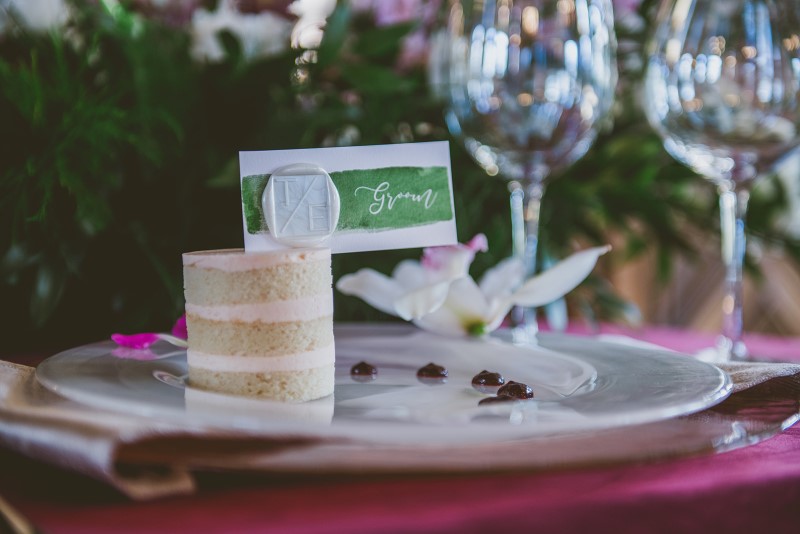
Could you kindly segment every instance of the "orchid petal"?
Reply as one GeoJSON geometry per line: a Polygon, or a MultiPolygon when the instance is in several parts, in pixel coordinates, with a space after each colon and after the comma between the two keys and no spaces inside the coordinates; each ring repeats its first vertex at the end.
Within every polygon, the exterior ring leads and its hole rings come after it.
{"type": "Polygon", "coordinates": [[[359,297],[377,309],[413,322],[421,328],[443,334],[458,335],[480,335],[497,327],[510,307],[508,296],[514,288],[520,284],[524,275],[524,270],[519,261],[511,260],[505,262],[484,278],[486,292],[467,274],[476,252],[486,250],[488,245],[485,235],[479,233],[467,243],[451,246],[426,248],[421,261],[406,260],[397,265],[390,278],[370,269],[363,269],[354,274],[342,277],[336,285],[342,293],[359,297]]]}
{"type": "Polygon", "coordinates": [[[470,322],[484,320],[489,313],[490,307],[486,297],[472,278],[468,276],[454,281],[451,285],[446,301],[443,305],[461,316],[465,321],[470,322]]]}
{"type": "MultiPolygon", "coordinates": [[[[416,289],[429,284],[433,278],[439,278],[431,276],[432,273],[423,267],[418,261],[412,260],[404,260],[399,263],[392,272],[392,279],[402,287],[407,290],[412,289],[416,289]]],[[[441,281],[437,279],[434,283],[441,281]]]]}
{"type": "Polygon", "coordinates": [[[484,252],[488,250],[488,240],[485,234],[479,233],[474,236],[471,240],[464,245],[468,249],[474,252],[484,252]]]}
{"type": "Polygon", "coordinates": [[[440,335],[461,336],[466,336],[468,332],[465,328],[460,318],[452,310],[442,307],[434,312],[413,321],[413,324],[420,328],[440,335]]]}
{"type": "Polygon", "coordinates": [[[396,316],[395,302],[405,294],[405,290],[394,280],[374,270],[364,268],[353,274],[342,276],[336,284],[337,289],[344,294],[358,297],[377,309],[391,315],[396,316]]]}
{"type": "Polygon", "coordinates": [[[474,259],[476,252],[488,250],[488,243],[484,234],[478,234],[466,244],[459,244],[448,246],[430,247],[424,249],[421,263],[427,270],[441,273],[444,278],[455,279],[467,275],[470,266],[474,259]]]}
{"type": "Polygon", "coordinates": [[[182,339],[188,339],[188,335],[186,323],[186,317],[185,313],[179,317],[176,322],[172,328],[171,332],[172,336],[182,339]]]}
{"type": "Polygon", "coordinates": [[[447,298],[450,286],[449,282],[445,281],[440,283],[422,287],[407,294],[396,300],[394,304],[395,314],[407,321],[419,318],[440,308],[447,298]]]}
{"type": "Polygon", "coordinates": [[[160,339],[158,334],[154,333],[144,333],[128,335],[116,333],[111,335],[111,339],[120,346],[135,349],[146,349],[160,339]]]}
{"type": "Polygon", "coordinates": [[[434,247],[425,249],[421,264],[429,271],[433,273],[440,273],[443,278],[449,278],[453,279],[466,275],[474,258],[474,252],[461,246],[450,246],[446,247],[434,247]]]}
{"type": "Polygon", "coordinates": [[[442,306],[437,310],[414,321],[417,326],[426,330],[441,334],[461,336],[469,334],[475,325],[484,325],[486,321],[486,314],[488,310],[488,305],[485,297],[471,277],[465,277],[457,280],[450,284],[447,298],[442,306]]]}
{"type": "Polygon", "coordinates": [[[535,307],[544,305],[561,297],[579,285],[592,271],[599,257],[609,251],[611,247],[605,246],[587,249],[576,253],[561,261],[548,270],[524,283],[521,287],[510,296],[508,300],[512,303],[520,306],[535,307]]]}
{"type": "Polygon", "coordinates": [[[488,313],[485,314],[486,331],[489,332],[493,331],[499,327],[507,316],[513,305],[510,299],[507,296],[503,298],[497,298],[491,299],[488,313]]]}
{"type": "Polygon", "coordinates": [[[491,332],[495,330],[500,327],[510,310],[512,306],[508,305],[503,307],[497,307],[487,318],[485,325],[485,332],[491,332]]]}
{"type": "Polygon", "coordinates": [[[500,298],[507,297],[516,288],[521,284],[524,278],[525,270],[523,262],[517,258],[512,257],[504,260],[494,267],[487,270],[481,279],[479,286],[484,295],[488,298],[500,298]]]}
{"type": "Polygon", "coordinates": [[[172,335],[160,333],[143,333],[128,335],[116,333],[111,335],[111,339],[120,346],[132,349],[147,349],[157,341],[162,340],[179,347],[186,348],[188,345],[187,341],[172,335]]]}

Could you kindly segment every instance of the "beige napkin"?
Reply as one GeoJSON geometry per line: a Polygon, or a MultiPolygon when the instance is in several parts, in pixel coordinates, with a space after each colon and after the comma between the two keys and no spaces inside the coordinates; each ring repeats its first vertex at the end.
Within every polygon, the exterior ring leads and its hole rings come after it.
{"type": "Polygon", "coordinates": [[[243,433],[210,430],[203,427],[181,426],[133,416],[97,410],[65,399],[51,392],[39,384],[31,367],[0,361],[0,443],[22,454],[106,481],[134,499],[148,499],[170,494],[191,493],[195,487],[190,471],[197,465],[203,466],[206,460],[249,455],[256,451],[263,456],[288,447],[301,449],[314,443],[314,439],[277,436],[265,439],[243,433]]]}
{"type": "Polygon", "coordinates": [[[103,480],[135,499],[148,499],[167,495],[193,492],[195,486],[192,472],[204,470],[377,473],[493,471],[511,469],[536,469],[670,457],[744,445],[741,428],[758,435],[776,433],[797,415],[797,402],[779,402],[800,399],[800,365],[739,363],[722,366],[732,376],[735,392],[720,411],[714,408],[698,414],[645,425],[459,447],[446,446],[395,446],[334,438],[299,436],[270,436],[210,429],[200,426],[168,424],[144,418],[97,410],[66,400],[38,385],[33,368],[0,361],[0,444],[20,453],[103,480]],[[778,409],[753,411],[752,407],[768,407],[773,403],[778,409]]]}

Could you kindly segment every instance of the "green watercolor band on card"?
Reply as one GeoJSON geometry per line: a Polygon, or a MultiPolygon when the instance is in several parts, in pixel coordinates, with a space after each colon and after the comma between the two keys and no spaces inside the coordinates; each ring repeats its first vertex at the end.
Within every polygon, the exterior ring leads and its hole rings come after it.
{"type": "MultiPolygon", "coordinates": [[[[341,204],[340,218],[336,231],[379,231],[413,227],[451,220],[453,215],[447,167],[390,167],[386,168],[341,171],[329,173],[339,193],[341,204]]],[[[248,233],[255,234],[267,232],[267,226],[261,206],[261,198],[270,174],[245,176],[242,180],[242,198],[246,224],[248,233]]]]}
{"type": "Polygon", "coordinates": [[[252,235],[268,232],[267,224],[261,205],[262,196],[271,174],[260,174],[243,177],[241,183],[241,187],[244,216],[248,233],[252,235]]]}

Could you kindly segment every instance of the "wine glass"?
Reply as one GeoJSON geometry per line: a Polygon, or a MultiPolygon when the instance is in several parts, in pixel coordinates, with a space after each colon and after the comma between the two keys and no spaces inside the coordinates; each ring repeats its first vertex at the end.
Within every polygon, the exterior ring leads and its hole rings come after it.
{"type": "Polygon", "coordinates": [[[661,136],[667,151],[675,158],[715,184],[719,192],[723,259],[726,267],[725,292],[723,303],[723,331],[716,348],[721,359],[746,359],[747,351],[742,341],[742,267],[745,251],[745,218],[750,192],[757,180],[800,143],[797,133],[800,120],[800,4],[797,0],[662,0],[657,16],[657,30],[648,50],[649,58],[645,78],[645,110],[649,121],[661,136]]]}
{"type": "MultiPolygon", "coordinates": [[[[450,2],[445,30],[435,36],[430,65],[431,85],[446,102],[446,121],[451,133],[462,139],[469,153],[491,176],[500,175],[510,180],[513,253],[523,260],[527,275],[535,273],[540,207],[547,180],[553,173],[570,165],[586,153],[595,140],[599,127],[608,124],[617,77],[612,6],[609,0],[474,0],[450,2]]],[[[515,310],[514,340],[520,342],[535,342],[536,328],[535,310],[515,310]]]]}

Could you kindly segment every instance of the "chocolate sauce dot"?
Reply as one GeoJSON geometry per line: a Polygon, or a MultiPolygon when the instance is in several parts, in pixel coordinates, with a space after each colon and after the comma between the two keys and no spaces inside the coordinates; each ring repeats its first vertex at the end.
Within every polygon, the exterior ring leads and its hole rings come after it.
{"type": "Polygon", "coordinates": [[[473,388],[483,393],[495,393],[499,387],[505,383],[505,380],[501,374],[484,370],[474,376],[471,383],[473,388]]]}
{"type": "Polygon", "coordinates": [[[515,402],[519,399],[509,396],[491,396],[493,397],[488,397],[481,400],[477,403],[481,405],[510,402],[515,402]]]}
{"type": "Polygon", "coordinates": [[[511,397],[517,399],[532,399],[534,396],[533,390],[528,385],[514,381],[510,381],[498,389],[497,394],[498,397],[511,397]]]}
{"type": "Polygon", "coordinates": [[[430,362],[429,364],[418,369],[417,374],[418,381],[428,384],[441,384],[445,383],[448,375],[448,369],[430,362]]]}
{"type": "Polygon", "coordinates": [[[368,382],[376,379],[378,371],[376,367],[364,361],[362,361],[352,366],[350,371],[352,379],[359,382],[368,382]]]}

